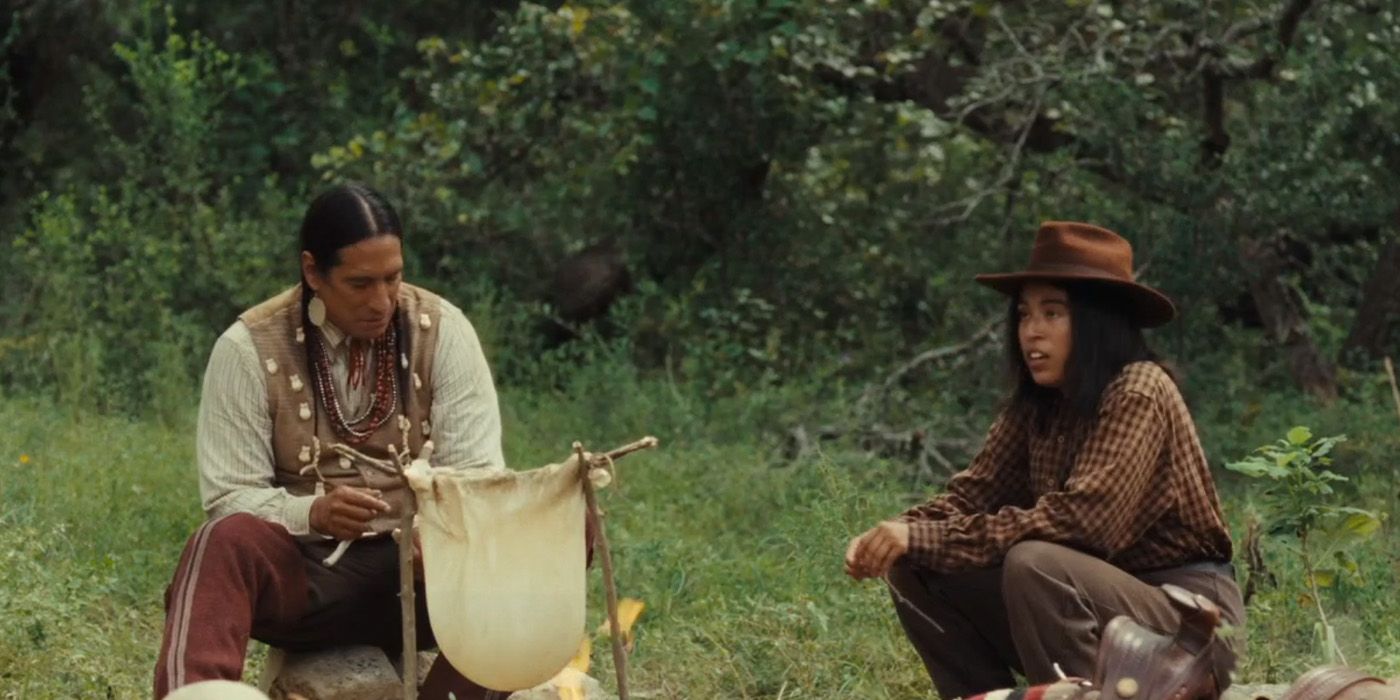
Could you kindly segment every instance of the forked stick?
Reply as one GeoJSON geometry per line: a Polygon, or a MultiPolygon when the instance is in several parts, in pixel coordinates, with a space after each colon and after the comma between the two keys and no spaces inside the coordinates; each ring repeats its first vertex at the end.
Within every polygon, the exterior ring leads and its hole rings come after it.
{"type": "MultiPolygon", "coordinates": [[[[416,625],[415,574],[413,558],[414,554],[414,536],[413,523],[417,508],[416,495],[406,476],[407,467],[412,460],[406,448],[401,455],[391,444],[388,449],[399,465],[399,472],[406,494],[399,530],[398,544],[403,655],[402,660],[402,700],[417,700],[418,664],[416,625]]],[[[432,442],[426,442],[420,453],[420,458],[427,460],[432,452],[432,442]]]]}
{"type": "MultiPolygon", "coordinates": [[[[401,415],[399,425],[405,436],[405,444],[402,452],[391,443],[388,448],[392,459],[386,460],[372,458],[350,446],[340,444],[332,445],[332,450],[351,460],[397,476],[402,480],[405,493],[405,502],[401,516],[397,541],[400,576],[400,592],[403,644],[402,675],[402,700],[417,700],[417,692],[416,595],[415,588],[413,522],[416,512],[416,496],[406,476],[407,468],[414,458],[409,452],[407,442],[408,423],[401,415]]],[[[327,566],[334,566],[354,540],[342,540],[331,555],[322,562],[327,566]]],[[[434,447],[432,441],[425,441],[418,457],[427,461],[431,456],[434,447]]]]}
{"type": "MultiPolygon", "coordinates": [[[[623,643],[618,614],[618,604],[611,553],[601,519],[594,488],[588,473],[593,466],[585,458],[582,443],[575,441],[572,445],[580,467],[580,474],[587,506],[587,516],[592,523],[602,564],[609,620],[613,657],[616,671],[619,700],[629,700],[626,669],[627,658],[623,643]]],[[[606,453],[607,459],[612,460],[643,449],[653,448],[658,445],[658,439],[650,436],[606,453]]]]}
{"type": "Polygon", "coordinates": [[[408,492],[403,510],[398,543],[403,644],[403,700],[416,700],[418,687],[418,660],[416,638],[416,614],[415,587],[413,519],[416,513],[416,495],[404,480],[408,492]]]}
{"type": "Polygon", "coordinates": [[[648,436],[641,439],[610,451],[606,453],[607,457],[613,461],[627,455],[644,449],[648,449],[657,447],[659,443],[658,439],[652,436],[648,436]]]}

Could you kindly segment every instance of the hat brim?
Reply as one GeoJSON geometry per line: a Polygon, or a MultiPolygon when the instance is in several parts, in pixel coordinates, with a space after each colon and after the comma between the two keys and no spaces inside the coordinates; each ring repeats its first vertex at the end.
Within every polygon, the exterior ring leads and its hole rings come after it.
{"type": "Polygon", "coordinates": [[[1112,287],[1121,291],[1130,303],[1136,322],[1143,328],[1153,328],[1166,324],[1176,317],[1177,311],[1173,302],[1164,294],[1148,286],[1105,275],[1099,275],[1088,272],[1082,273],[1052,273],[1027,271],[1014,273],[982,274],[974,276],[975,281],[1008,296],[1016,297],[1026,282],[1042,282],[1051,283],[1071,281],[1090,281],[1112,287]]]}

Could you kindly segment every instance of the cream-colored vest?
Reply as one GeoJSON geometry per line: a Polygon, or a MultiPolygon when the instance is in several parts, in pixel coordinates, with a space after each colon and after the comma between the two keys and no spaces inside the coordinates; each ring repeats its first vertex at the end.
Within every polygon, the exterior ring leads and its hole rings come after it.
{"type": "MultiPolygon", "coordinates": [[[[268,408],[273,423],[272,444],[275,467],[274,483],[296,496],[317,493],[318,473],[310,468],[318,437],[320,446],[319,469],[327,489],[336,484],[380,489],[392,510],[370,523],[374,532],[387,532],[396,526],[408,494],[400,478],[372,468],[359,467],[331,450],[331,445],[342,442],[331,426],[327,411],[315,402],[301,315],[301,288],[300,284],[239,315],[249,330],[266,380],[268,408]]],[[[407,344],[400,338],[400,363],[407,359],[407,372],[400,372],[400,414],[408,419],[407,441],[411,454],[417,455],[431,434],[432,370],[440,317],[440,297],[418,287],[402,283],[398,301],[399,313],[407,313],[407,344]]],[[[366,442],[353,447],[371,458],[390,459],[389,445],[401,451],[406,437],[396,416],[386,421],[366,442]]],[[[374,377],[375,367],[370,366],[368,376],[374,377]]]]}

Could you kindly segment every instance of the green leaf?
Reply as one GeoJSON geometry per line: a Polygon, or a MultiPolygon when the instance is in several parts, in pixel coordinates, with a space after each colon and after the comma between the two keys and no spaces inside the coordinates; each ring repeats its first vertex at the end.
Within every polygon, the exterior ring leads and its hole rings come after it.
{"type": "Polygon", "coordinates": [[[1335,584],[1336,578],[1335,572],[1329,569],[1313,570],[1312,577],[1312,582],[1319,588],[1330,588],[1335,584]]]}
{"type": "Polygon", "coordinates": [[[1346,441],[1346,435],[1340,435],[1319,439],[1315,444],[1312,451],[1315,458],[1321,458],[1326,456],[1330,453],[1337,443],[1346,441]]]}
{"type": "Polygon", "coordinates": [[[1287,439],[1291,444],[1300,446],[1305,444],[1312,438],[1312,434],[1311,430],[1303,426],[1297,426],[1288,431],[1287,435],[1287,439]]]}
{"type": "Polygon", "coordinates": [[[1382,520],[1373,513],[1365,512],[1351,513],[1343,522],[1343,528],[1349,532],[1359,537],[1369,537],[1379,530],[1382,520]]]}
{"type": "Polygon", "coordinates": [[[1251,477],[1262,477],[1267,475],[1267,464],[1257,459],[1253,458],[1237,462],[1229,463],[1225,465],[1227,469],[1241,473],[1251,477]]]}
{"type": "Polygon", "coordinates": [[[1343,570],[1354,577],[1359,573],[1359,564],[1350,555],[1343,551],[1338,551],[1334,553],[1334,558],[1339,564],[1343,570]]]}

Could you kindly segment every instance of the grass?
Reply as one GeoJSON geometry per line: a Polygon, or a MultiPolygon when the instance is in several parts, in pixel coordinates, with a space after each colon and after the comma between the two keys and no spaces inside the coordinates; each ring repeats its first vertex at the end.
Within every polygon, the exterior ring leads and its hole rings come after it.
{"type": "MultiPolygon", "coordinates": [[[[622,461],[619,482],[602,494],[618,569],[620,594],[646,601],[632,661],[632,688],[655,698],[929,698],[930,686],[911,647],[904,641],[880,584],[851,582],[841,574],[840,559],[847,539],[910,501],[906,468],[846,451],[832,451],[789,463],[775,460],[771,440],[756,428],[804,397],[773,392],[715,402],[695,398],[667,383],[638,378],[622,363],[603,362],[580,370],[556,390],[502,392],[507,460],[519,469],[562,459],[575,438],[602,449],[651,433],[663,438],[663,448],[622,461]]],[[[45,400],[0,398],[0,424],[10,427],[0,451],[0,698],[146,697],[163,620],[162,595],[187,535],[201,522],[194,465],[192,415],[164,422],[69,412],[45,400]]],[[[1320,435],[1352,427],[1339,467],[1359,481],[1366,505],[1384,505],[1397,435],[1384,412],[1355,403],[1319,410],[1277,397],[1244,424],[1223,405],[1198,406],[1202,432],[1216,464],[1277,436],[1288,423],[1309,422],[1320,435]]],[[[1355,548],[1364,578],[1327,593],[1326,601],[1352,664],[1390,677],[1400,670],[1400,576],[1393,536],[1387,533],[1355,548]]],[[[1253,600],[1243,678],[1284,683],[1321,660],[1298,566],[1282,540],[1269,540],[1266,551],[1281,583],[1253,600]]],[[[1227,510],[1237,528],[1258,494],[1238,478],[1221,474],[1227,510]]],[[[612,687],[609,646],[596,639],[591,673],[612,687]]],[[[599,572],[591,572],[590,626],[604,620],[599,572]]]]}

